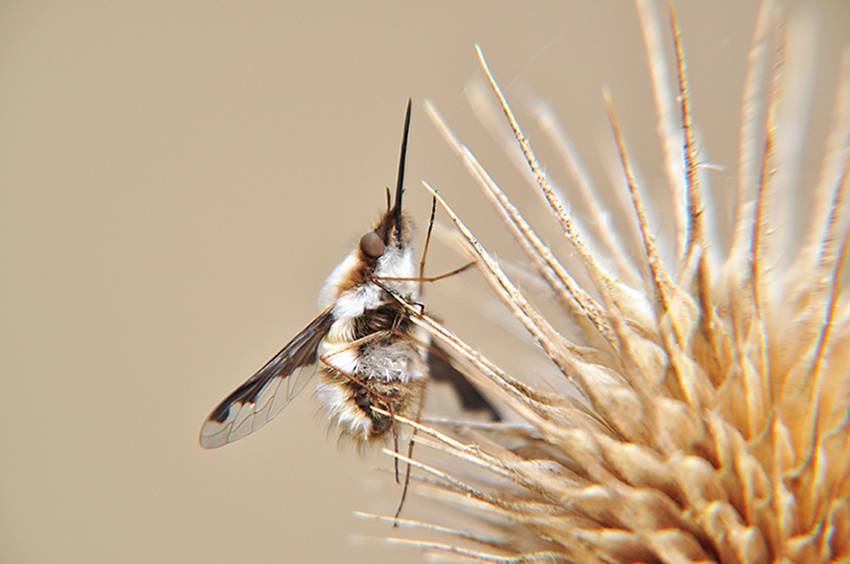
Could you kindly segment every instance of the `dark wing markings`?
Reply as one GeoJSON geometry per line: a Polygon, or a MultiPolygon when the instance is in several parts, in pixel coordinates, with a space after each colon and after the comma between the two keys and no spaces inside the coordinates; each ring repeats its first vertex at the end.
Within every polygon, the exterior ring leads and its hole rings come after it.
{"type": "Polygon", "coordinates": [[[436,343],[432,342],[430,346],[431,350],[428,359],[430,376],[436,381],[449,383],[457,394],[464,410],[483,412],[487,413],[492,421],[500,421],[501,417],[491,404],[451,362],[448,353],[436,343]]]}
{"type": "Polygon", "coordinates": [[[201,429],[199,441],[203,448],[215,448],[239,439],[255,431],[273,419],[306,385],[316,371],[317,349],[322,340],[327,334],[334,320],[329,308],[317,317],[262,368],[228,396],[211,412],[201,429]]]}

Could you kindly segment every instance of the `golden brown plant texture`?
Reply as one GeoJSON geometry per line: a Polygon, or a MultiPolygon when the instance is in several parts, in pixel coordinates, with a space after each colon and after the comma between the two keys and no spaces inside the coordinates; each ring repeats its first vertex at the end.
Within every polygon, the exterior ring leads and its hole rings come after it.
{"type": "Polygon", "coordinates": [[[444,463],[411,462],[420,478],[417,490],[478,519],[481,533],[402,521],[457,538],[452,542],[408,541],[442,557],[498,562],[815,562],[850,561],[850,304],[840,278],[848,237],[848,158],[850,139],[850,58],[845,55],[819,179],[796,190],[814,201],[805,234],[793,256],[779,262],[770,252],[780,226],[770,223],[783,170],[781,109],[790,78],[786,78],[786,23],[769,1],[762,6],[754,37],[743,101],[739,167],[732,243],[727,256],[715,261],[707,223],[710,201],[700,181],[702,169],[694,133],[681,39],[673,10],[669,7],[677,92],[669,93],[661,25],[649,0],[637,0],[655,91],[675,232],[674,261],[662,259],[609,94],[604,94],[634,225],[613,227],[568,142],[544,105],[531,107],[534,116],[567,161],[588,217],[578,226],[540,165],[479,49],[483,71],[530,170],[568,241],[572,261],[584,271],[579,275],[562,264],[515,208],[501,189],[429,105],[428,113],[496,209],[564,311],[539,311],[433,189],[455,225],[457,238],[495,292],[576,390],[573,395],[532,389],[520,375],[508,375],[425,314],[418,321],[468,366],[504,409],[518,416],[509,423],[471,426],[406,423],[415,427],[419,454],[437,450],[444,463]],[[551,318],[566,314],[579,329],[581,340],[565,337],[550,324],[551,318]],[[639,257],[623,252],[625,236],[639,241],[639,257]],[[463,464],[445,464],[446,456],[463,464]]]}

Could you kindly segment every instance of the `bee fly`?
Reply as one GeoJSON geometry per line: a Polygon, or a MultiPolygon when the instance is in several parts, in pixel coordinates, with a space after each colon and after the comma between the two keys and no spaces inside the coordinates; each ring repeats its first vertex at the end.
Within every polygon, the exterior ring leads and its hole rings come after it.
{"type": "Polygon", "coordinates": [[[387,211],[372,229],[362,236],[354,249],[331,273],[320,293],[319,302],[323,311],[262,368],[226,398],[211,413],[200,430],[200,446],[214,448],[237,440],[257,430],[271,420],[301,391],[316,372],[321,375],[316,394],[343,435],[351,437],[359,446],[382,441],[392,434],[398,452],[398,439],[393,418],[375,411],[373,407],[390,414],[418,420],[428,379],[446,380],[455,387],[465,408],[486,410],[493,418],[497,417],[491,406],[447,360],[445,354],[430,343],[430,335],[414,324],[409,312],[399,300],[418,304],[421,276],[417,277],[413,246],[413,224],[402,208],[403,183],[411,104],[409,99],[406,111],[394,203],[390,207],[390,193],[387,189],[387,211]]]}

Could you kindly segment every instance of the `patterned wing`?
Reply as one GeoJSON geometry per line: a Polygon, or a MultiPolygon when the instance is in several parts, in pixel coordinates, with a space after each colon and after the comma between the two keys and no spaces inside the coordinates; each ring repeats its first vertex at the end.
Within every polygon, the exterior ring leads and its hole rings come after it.
{"type": "Polygon", "coordinates": [[[452,363],[449,355],[439,344],[432,342],[430,346],[431,350],[428,359],[430,376],[434,381],[447,383],[452,386],[459,399],[463,410],[484,413],[493,421],[500,421],[501,417],[491,404],[452,363]]]}
{"type": "Polygon", "coordinates": [[[201,428],[199,441],[202,448],[215,448],[237,440],[257,430],[271,420],[303,389],[316,372],[317,350],[320,343],[327,334],[334,320],[329,309],[316,318],[263,367],[219,404],[210,414],[201,428]]]}

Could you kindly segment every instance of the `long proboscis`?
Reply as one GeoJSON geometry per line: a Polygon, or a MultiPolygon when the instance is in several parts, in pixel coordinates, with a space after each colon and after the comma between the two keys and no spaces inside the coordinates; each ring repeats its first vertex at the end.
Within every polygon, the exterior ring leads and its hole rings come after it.
{"type": "Polygon", "coordinates": [[[392,210],[395,216],[395,229],[396,237],[400,239],[402,227],[402,203],[404,176],[408,138],[411,113],[412,99],[409,97],[406,111],[400,155],[397,177],[395,200],[394,206],[392,210]]]}

